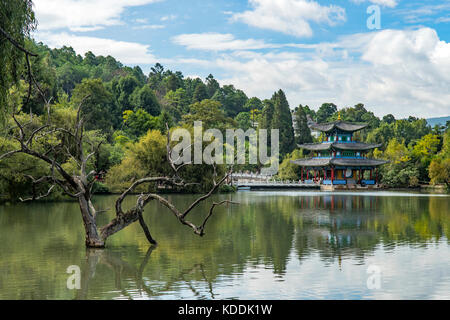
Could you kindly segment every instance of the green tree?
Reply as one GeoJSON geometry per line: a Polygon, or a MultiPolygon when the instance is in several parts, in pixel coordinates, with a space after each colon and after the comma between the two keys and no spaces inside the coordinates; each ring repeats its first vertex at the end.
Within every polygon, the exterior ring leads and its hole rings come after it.
{"type": "Polygon", "coordinates": [[[258,109],[251,109],[249,112],[251,122],[251,126],[252,128],[256,128],[257,126],[258,120],[262,111],[258,109]]]}
{"type": "Polygon", "coordinates": [[[72,99],[71,100],[72,104],[77,107],[83,102],[82,110],[82,114],[85,115],[85,124],[87,130],[92,130],[99,129],[111,136],[113,127],[117,125],[113,116],[116,112],[112,94],[107,91],[101,79],[84,79],[81,83],[77,85],[73,91],[72,99]]]}
{"type": "Polygon", "coordinates": [[[396,119],[395,118],[392,114],[388,114],[384,116],[383,115],[382,122],[389,124],[394,123],[396,119]]]}
{"type": "Polygon", "coordinates": [[[142,86],[147,83],[147,78],[140,67],[138,66],[136,66],[132,68],[131,75],[135,77],[142,86]]]}
{"type": "Polygon", "coordinates": [[[235,118],[238,128],[240,128],[244,130],[245,131],[252,127],[252,125],[251,116],[249,112],[240,112],[235,118]]]}
{"type": "Polygon", "coordinates": [[[271,127],[272,129],[272,124],[274,113],[274,104],[272,100],[267,99],[263,101],[264,107],[259,118],[258,124],[258,128],[261,129],[269,129],[268,134],[269,136],[270,132],[271,127]]]}
{"type": "Polygon", "coordinates": [[[404,140],[399,140],[396,138],[392,138],[389,142],[387,147],[384,153],[377,149],[373,152],[376,158],[382,158],[390,161],[389,163],[381,167],[382,183],[390,187],[417,187],[419,183],[419,171],[411,160],[410,152],[404,143],[404,140]]]}
{"type": "Polygon", "coordinates": [[[279,140],[280,154],[286,154],[291,152],[295,147],[295,140],[292,117],[288,102],[284,93],[281,89],[278,92],[274,93],[271,100],[273,100],[274,110],[271,128],[279,130],[279,140]]]}
{"type": "Polygon", "coordinates": [[[296,149],[291,153],[287,154],[280,165],[278,174],[278,178],[282,179],[283,180],[297,180],[300,178],[301,172],[301,167],[292,163],[292,160],[296,160],[302,158],[304,158],[303,151],[298,149],[296,149]]]}
{"type": "Polygon", "coordinates": [[[255,97],[251,97],[253,98],[247,99],[249,100],[245,103],[244,108],[245,111],[258,110],[262,110],[264,106],[262,102],[259,98],[255,97]]]}
{"type": "Polygon", "coordinates": [[[204,100],[204,99],[208,99],[207,87],[206,86],[203,82],[199,82],[196,87],[193,94],[192,103],[200,102],[204,100]]]}
{"type": "Polygon", "coordinates": [[[441,143],[440,139],[438,135],[431,134],[427,134],[417,141],[412,150],[412,155],[416,158],[422,161],[429,161],[431,157],[435,155],[439,149],[441,143]]]}
{"type": "Polygon", "coordinates": [[[157,128],[161,133],[165,134],[167,131],[167,125],[170,129],[171,128],[174,126],[174,121],[172,117],[167,111],[163,110],[159,116],[157,118],[157,128]]]}
{"type": "Polygon", "coordinates": [[[450,158],[444,158],[444,159],[436,157],[436,158],[431,161],[429,168],[429,175],[431,180],[431,184],[435,184],[444,183],[449,191],[450,187],[450,158]]]}
{"type": "Polygon", "coordinates": [[[311,131],[307,124],[307,119],[306,115],[307,115],[301,104],[295,111],[294,114],[294,121],[296,125],[295,129],[296,139],[296,144],[312,143],[313,139],[311,135],[311,131]]]}
{"type": "MultiPolygon", "coordinates": [[[[119,192],[123,192],[132,182],[149,175],[162,175],[169,172],[170,168],[165,158],[166,152],[166,140],[159,130],[149,130],[144,136],[140,138],[138,142],[129,145],[129,149],[121,163],[112,167],[106,176],[105,181],[110,187],[112,191],[119,192]]],[[[141,192],[148,191],[145,187],[141,187],[135,191],[141,192]]]]}
{"type": "Polygon", "coordinates": [[[337,107],[335,104],[331,103],[323,103],[319,109],[316,114],[316,121],[319,123],[325,122],[329,121],[332,116],[337,112],[337,107]]]}
{"type": "Polygon", "coordinates": [[[161,107],[152,89],[147,85],[145,85],[141,88],[136,88],[132,94],[130,98],[131,104],[134,108],[146,110],[145,111],[149,114],[153,116],[158,116],[161,112],[161,107]]]}
{"type": "Polygon", "coordinates": [[[219,101],[222,105],[227,116],[233,118],[239,113],[245,111],[244,107],[248,99],[245,93],[241,90],[237,89],[232,85],[226,85],[221,88],[217,90],[211,99],[214,100],[219,101]]]}
{"type": "MultiPolygon", "coordinates": [[[[35,41],[28,40],[26,43],[26,48],[30,51],[37,54],[37,57],[33,57],[31,61],[31,65],[33,77],[36,82],[39,83],[40,90],[44,93],[46,97],[57,97],[60,90],[56,71],[52,64],[51,58],[49,52],[42,46],[36,45],[35,41]]],[[[41,94],[35,90],[32,90],[28,104],[24,105],[22,110],[25,112],[30,113],[30,111],[35,114],[39,115],[46,111],[45,108],[45,102],[42,98],[41,94]]],[[[25,80],[21,80],[21,85],[26,85],[28,92],[28,85],[25,80]]],[[[28,80],[28,77],[24,75],[24,79],[28,80]]]]}
{"type": "Polygon", "coordinates": [[[190,106],[190,113],[183,116],[183,123],[190,125],[194,125],[194,121],[203,121],[203,128],[215,128],[221,130],[234,126],[235,124],[234,120],[226,116],[221,107],[220,102],[208,99],[205,99],[200,102],[196,102],[190,106]]]}
{"type": "Polygon", "coordinates": [[[123,113],[123,121],[125,126],[124,130],[133,140],[145,134],[148,130],[157,128],[159,123],[158,122],[158,118],[151,115],[142,109],[136,109],[135,111],[127,110],[123,113]]]}
{"type": "Polygon", "coordinates": [[[135,89],[139,87],[139,83],[137,79],[130,75],[125,76],[113,82],[113,88],[120,113],[122,113],[126,110],[132,110],[134,106],[132,104],[131,97],[135,89]]]}
{"type": "Polygon", "coordinates": [[[178,75],[171,72],[168,73],[163,79],[163,84],[165,91],[166,92],[171,91],[175,91],[180,88],[181,88],[183,84],[182,79],[178,75]]]}
{"type": "MultiPolygon", "coordinates": [[[[168,175],[171,173],[171,169],[166,159],[166,137],[158,130],[150,130],[136,142],[129,145],[128,150],[121,163],[111,168],[106,177],[105,181],[112,191],[117,192],[121,192],[129,187],[130,183],[146,176],[155,176],[168,175]]],[[[182,190],[177,190],[181,192],[198,192],[208,190],[212,185],[212,179],[214,172],[212,166],[201,164],[202,165],[187,166],[179,173],[182,178],[193,182],[192,186],[187,186],[182,190]]],[[[156,191],[154,186],[147,187],[141,186],[134,190],[140,192],[156,191]]],[[[217,166],[217,174],[222,175],[225,169],[221,166],[217,166]]]]}
{"type": "Polygon", "coordinates": [[[160,63],[156,63],[154,67],[151,67],[151,71],[148,78],[148,83],[153,90],[158,91],[161,85],[163,78],[164,68],[160,63]]]}
{"type": "Polygon", "coordinates": [[[183,79],[183,87],[186,91],[187,96],[189,97],[189,101],[192,102],[194,93],[195,90],[198,85],[198,84],[202,83],[202,80],[199,78],[188,78],[190,77],[183,79]]]}
{"type": "Polygon", "coordinates": [[[216,79],[215,80],[212,74],[209,74],[207,78],[206,79],[206,84],[208,99],[211,99],[215,92],[220,89],[220,85],[216,79]]]}
{"type": "Polygon", "coordinates": [[[420,174],[419,179],[422,181],[429,181],[428,168],[433,158],[434,158],[441,146],[441,141],[439,135],[427,134],[417,141],[413,147],[412,146],[411,154],[415,164],[415,166],[419,171],[420,174]]]}
{"type": "Polygon", "coordinates": [[[383,147],[383,149],[386,148],[387,144],[389,143],[390,139],[394,137],[398,139],[400,139],[403,137],[397,137],[394,135],[394,131],[393,124],[394,123],[390,124],[383,122],[382,122],[380,126],[377,128],[368,132],[366,139],[366,142],[371,143],[381,143],[383,147]]]}
{"type": "Polygon", "coordinates": [[[164,100],[164,107],[171,116],[177,122],[181,120],[183,114],[187,114],[189,111],[190,100],[185,89],[180,88],[175,91],[170,91],[165,95],[164,100]]]}
{"type": "Polygon", "coordinates": [[[25,65],[25,57],[24,53],[25,41],[29,36],[31,31],[35,29],[35,17],[32,8],[32,1],[28,0],[0,1],[0,81],[0,105],[2,109],[2,117],[5,108],[8,94],[10,87],[19,80],[25,65]]]}
{"type": "MultiPolygon", "coordinates": [[[[405,145],[404,140],[400,141],[396,138],[392,138],[389,142],[387,147],[385,151],[382,155],[381,157],[389,161],[394,164],[398,164],[407,162],[411,160],[408,149],[405,145]]],[[[380,154],[375,153],[376,156],[380,156],[380,154]]]]}
{"type": "Polygon", "coordinates": [[[83,79],[88,77],[89,75],[86,69],[79,65],[74,64],[67,62],[56,70],[57,74],[58,84],[61,89],[66,93],[70,95],[73,90],[77,84],[81,83],[83,79]]]}

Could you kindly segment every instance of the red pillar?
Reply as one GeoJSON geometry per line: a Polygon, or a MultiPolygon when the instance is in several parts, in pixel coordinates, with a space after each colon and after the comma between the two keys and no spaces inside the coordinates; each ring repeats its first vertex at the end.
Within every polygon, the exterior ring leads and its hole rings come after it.
{"type": "Polygon", "coordinates": [[[373,169],[370,169],[370,180],[372,180],[372,173],[373,169]]]}
{"type": "Polygon", "coordinates": [[[304,175],[303,177],[304,170],[302,166],[301,171],[301,180],[303,183],[304,179],[304,175]]]}
{"type": "Polygon", "coordinates": [[[306,176],[306,180],[309,180],[309,171],[307,168],[306,176]]]}
{"type": "Polygon", "coordinates": [[[331,180],[334,181],[334,168],[331,168],[331,180]]]}

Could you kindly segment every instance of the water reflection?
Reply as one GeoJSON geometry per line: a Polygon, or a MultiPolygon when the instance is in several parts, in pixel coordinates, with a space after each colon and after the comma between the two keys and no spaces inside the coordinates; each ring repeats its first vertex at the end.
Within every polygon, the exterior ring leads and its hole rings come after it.
{"type": "Polygon", "coordinates": [[[110,250],[90,249],[86,249],[86,260],[82,269],[81,289],[76,292],[75,300],[85,300],[93,297],[102,292],[96,292],[95,285],[90,292],[91,283],[95,284],[95,280],[98,264],[108,267],[114,281],[114,287],[113,291],[120,292],[121,298],[129,299],[146,298],[154,298],[162,295],[183,282],[191,290],[193,295],[198,299],[214,299],[213,284],[206,276],[203,264],[196,264],[191,267],[181,270],[179,274],[159,288],[148,283],[148,278],[144,276],[144,271],[150,259],[152,252],[157,247],[151,246],[148,249],[139,266],[136,267],[122,259],[121,254],[110,250]],[[200,273],[205,281],[208,285],[209,291],[207,295],[199,291],[189,278],[189,276],[195,273],[200,273]]]}
{"type": "MultiPolygon", "coordinates": [[[[403,287],[413,280],[433,278],[440,283],[438,287],[450,293],[450,277],[445,271],[450,263],[449,249],[450,215],[448,211],[450,197],[352,193],[330,194],[315,192],[241,192],[231,195],[218,195],[215,200],[230,199],[242,205],[219,207],[211,219],[205,238],[200,238],[179,224],[165,208],[159,206],[149,207],[144,216],[160,245],[156,248],[150,247],[138,225],[134,225],[112,237],[106,250],[86,250],[83,245],[83,230],[76,203],[56,203],[24,204],[0,207],[0,299],[150,299],[181,298],[201,299],[246,298],[287,298],[330,297],[338,298],[351,293],[354,297],[373,296],[365,287],[365,267],[374,261],[388,269],[391,276],[401,272],[396,266],[404,263],[405,255],[417,262],[428,256],[426,262],[412,264],[408,270],[409,278],[402,277],[403,287]],[[82,272],[82,288],[76,292],[66,289],[67,275],[65,271],[68,265],[80,265],[82,272]],[[334,285],[337,289],[333,292],[328,289],[334,285]],[[324,275],[328,275],[327,282],[323,282],[324,275]],[[278,296],[270,296],[275,289],[278,296]],[[298,287],[291,288],[294,282],[298,287]]],[[[190,195],[169,195],[179,208],[185,206],[192,200],[190,195]]],[[[200,220],[209,207],[206,203],[192,213],[192,220],[200,220]]],[[[96,200],[98,207],[109,208],[114,197],[101,197],[96,200]]],[[[410,291],[420,296],[437,285],[434,282],[410,291]]],[[[104,222],[111,218],[112,212],[106,212],[99,217],[104,222]]],[[[404,294],[391,288],[398,295],[404,294]]]]}

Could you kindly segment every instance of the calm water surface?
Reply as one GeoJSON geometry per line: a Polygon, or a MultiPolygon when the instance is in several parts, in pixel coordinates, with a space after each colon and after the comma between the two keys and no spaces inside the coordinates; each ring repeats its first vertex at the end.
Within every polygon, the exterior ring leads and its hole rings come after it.
{"type": "MultiPolygon", "coordinates": [[[[83,227],[77,204],[72,202],[27,204],[0,206],[0,299],[310,299],[450,299],[450,196],[387,192],[367,193],[274,192],[252,192],[218,195],[213,200],[230,199],[241,204],[219,207],[209,222],[204,239],[196,236],[187,227],[180,225],[166,209],[156,204],[149,205],[145,213],[145,218],[159,244],[156,248],[150,248],[142,231],[137,223],[120,232],[108,240],[106,250],[87,250],[84,246],[83,227]],[[78,265],[81,270],[81,290],[67,290],[67,266],[78,265]],[[381,271],[379,289],[369,289],[367,285],[369,265],[381,271]]],[[[190,195],[169,195],[170,199],[179,207],[186,207],[195,197],[190,195]]],[[[96,197],[96,206],[101,209],[113,208],[115,196],[96,197]]],[[[198,222],[208,209],[207,203],[192,213],[191,220],[198,222]]],[[[105,223],[114,215],[111,210],[99,216],[101,224],[105,223]]],[[[130,198],[126,205],[130,206],[134,200],[130,198]]]]}

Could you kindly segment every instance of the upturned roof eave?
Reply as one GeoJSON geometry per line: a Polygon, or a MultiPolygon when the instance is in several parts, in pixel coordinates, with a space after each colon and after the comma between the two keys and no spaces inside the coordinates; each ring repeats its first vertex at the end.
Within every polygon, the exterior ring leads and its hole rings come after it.
{"type": "Polygon", "coordinates": [[[315,151],[330,150],[331,148],[339,150],[365,151],[377,148],[381,146],[381,144],[369,144],[356,142],[354,143],[344,143],[335,142],[331,143],[324,143],[306,144],[296,145],[300,148],[312,151],[315,151]]]}
{"type": "Polygon", "coordinates": [[[325,159],[317,158],[305,158],[301,159],[291,160],[292,163],[305,167],[319,167],[332,166],[330,165],[337,166],[367,166],[374,167],[389,163],[389,161],[376,159],[356,159],[334,158],[329,158],[325,159]]]}
{"type": "Polygon", "coordinates": [[[343,131],[349,132],[353,132],[361,130],[367,127],[369,125],[366,123],[352,123],[344,121],[335,121],[333,122],[317,124],[319,123],[310,123],[308,127],[312,130],[323,132],[329,132],[336,128],[337,128],[343,131]]]}

